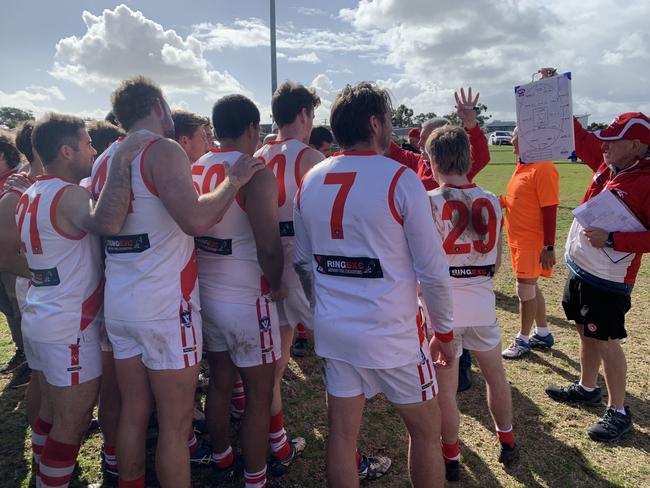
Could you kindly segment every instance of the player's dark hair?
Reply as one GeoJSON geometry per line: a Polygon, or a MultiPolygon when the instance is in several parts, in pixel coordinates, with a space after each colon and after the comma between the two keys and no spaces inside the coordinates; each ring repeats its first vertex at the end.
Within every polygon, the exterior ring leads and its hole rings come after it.
{"type": "Polygon", "coordinates": [[[432,131],[426,142],[425,148],[429,158],[437,164],[440,172],[443,174],[450,174],[465,175],[471,168],[470,150],[469,139],[465,130],[461,127],[450,125],[445,125],[432,131]]]}
{"type": "Polygon", "coordinates": [[[386,113],[392,112],[392,104],[388,92],[380,88],[376,84],[368,82],[362,82],[354,86],[348,85],[338,93],[331,109],[330,124],[338,144],[345,148],[362,141],[371,141],[370,117],[376,116],[382,124],[386,113]]]}
{"type": "Polygon", "coordinates": [[[288,81],[284,81],[276,90],[272,97],[271,105],[274,122],[280,127],[293,123],[301,110],[305,109],[309,112],[313,112],[321,103],[320,98],[313,89],[309,89],[301,84],[288,81]]]}
{"type": "Polygon", "coordinates": [[[106,121],[97,120],[90,123],[87,128],[92,141],[92,145],[97,152],[99,154],[103,153],[110,145],[120,137],[125,136],[125,132],[118,127],[106,121]]]}
{"type": "Polygon", "coordinates": [[[316,149],[320,149],[324,143],[333,143],[333,136],[331,132],[327,127],[323,126],[317,126],[312,129],[309,141],[309,144],[314,146],[316,149]]]}
{"type": "Polygon", "coordinates": [[[245,96],[236,94],[226,96],[218,100],[213,107],[212,116],[212,121],[216,138],[219,140],[224,139],[235,139],[241,136],[248,127],[252,124],[259,124],[260,120],[260,112],[253,102],[245,96]]]}
{"type": "Polygon", "coordinates": [[[113,111],[112,110],[108,112],[104,119],[107,122],[114,125],[119,127],[119,122],[116,117],[113,111]]]}
{"type": "Polygon", "coordinates": [[[192,138],[196,130],[200,128],[202,131],[204,125],[209,125],[209,121],[208,118],[185,110],[174,110],[172,113],[172,117],[174,124],[175,138],[177,141],[183,136],[192,138]]]}
{"type": "Polygon", "coordinates": [[[85,122],[80,118],[74,116],[52,113],[48,113],[40,119],[36,121],[32,133],[32,143],[34,148],[38,153],[44,165],[52,163],[57,157],[59,149],[64,145],[72,147],[75,151],[79,151],[79,130],[85,128],[85,122]]]}
{"type": "Polygon", "coordinates": [[[34,126],[34,120],[29,120],[22,123],[18,128],[15,136],[17,149],[23,154],[31,164],[34,160],[34,155],[31,137],[34,126]]]}
{"type": "Polygon", "coordinates": [[[114,114],[122,127],[127,131],[138,121],[149,115],[155,104],[164,99],[161,89],[152,81],[142,76],[123,81],[119,87],[112,93],[111,100],[114,114]]]}
{"type": "Polygon", "coordinates": [[[12,169],[18,166],[20,162],[20,154],[10,135],[6,134],[0,133],[0,151],[3,155],[9,168],[12,169]]]}

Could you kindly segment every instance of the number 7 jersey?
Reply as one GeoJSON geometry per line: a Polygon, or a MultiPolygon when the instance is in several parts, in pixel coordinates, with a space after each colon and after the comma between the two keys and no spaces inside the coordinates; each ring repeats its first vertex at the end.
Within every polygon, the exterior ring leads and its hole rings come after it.
{"type": "Polygon", "coordinates": [[[495,195],[474,184],[468,184],[462,186],[446,185],[428,192],[435,224],[440,235],[447,258],[452,285],[454,309],[454,328],[496,325],[495,297],[493,290],[493,279],[497,257],[502,214],[499,202],[495,195]]]}

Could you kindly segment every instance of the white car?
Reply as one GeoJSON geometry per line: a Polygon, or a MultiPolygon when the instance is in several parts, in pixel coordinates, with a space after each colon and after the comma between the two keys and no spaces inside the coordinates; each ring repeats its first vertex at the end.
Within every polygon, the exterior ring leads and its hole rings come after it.
{"type": "Polygon", "coordinates": [[[490,134],[488,140],[490,145],[512,145],[512,133],[507,131],[495,131],[490,134]]]}

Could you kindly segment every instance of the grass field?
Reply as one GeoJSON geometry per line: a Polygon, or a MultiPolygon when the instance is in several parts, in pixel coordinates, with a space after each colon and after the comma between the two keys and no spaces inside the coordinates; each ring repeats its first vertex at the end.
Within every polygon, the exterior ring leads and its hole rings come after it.
{"type": "MultiPolygon", "coordinates": [[[[617,445],[611,446],[594,443],[585,434],[587,427],[603,414],[604,408],[579,409],[552,402],[543,391],[548,384],[563,384],[575,380],[579,371],[577,337],[572,325],[565,320],[560,302],[566,271],[562,264],[557,265],[552,279],[541,283],[547,303],[548,319],[556,338],[556,346],[549,352],[533,353],[523,360],[506,364],[507,375],[512,387],[515,432],[521,451],[521,460],[517,466],[507,471],[497,462],[498,448],[491,420],[485,404],[485,388],[479,372],[474,366],[474,386],[458,396],[461,413],[462,486],[481,487],[514,486],[537,487],[650,487],[650,340],[645,332],[649,324],[650,308],[650,268],[646,259],[633,294],[633,307],[627,316],[629,338],[624,347],[628,362],[627,401],[634,416],[634,430],[617,445]]],[[[316,359],[312,355],[298,361],[292,360],[284,381],[285,419],[290,435],[304,435],[308,444],[303,456],[282,480],[284,487],[324,487],[324,453],[327,431],[325,396],[316,359]]],[[[25,421],[23,391],[4,389],[10,377],[4,375],[0,380],[0,487],[30,487],[30,430],[25,421]]],[[[373,487],[409,487],[406,465],[407,437],[395,411],[382,397],[368,402],[360,437],[360,445],[363,451],[388,455],[394,460],[388,476],[372,483],[373,487]]],[[[570,211],[580,200],[591,177],[589,167],[561,161],[557,166],[561,176],[561,203],[558,215],[558,259],[561,259],[563,245],[571,219],[570,211]]],[[[518,329],[517,303],[507,248],[503,266],[496,279],[497,313],[503,329],[504,341],[509,341],[518,329]]],[[[509,147],[493,147],[491,162],[477,178],[477,183],[498,194],[503,193],[514,168],[514,158],[509,147]]],[[[102,436],[95,431],[83,445],[79,458],[79,476],[72,486],[101,481],[99,450],[102,436]]],[[[0,324],[0,362],[6,361],[14,349],[3,317],[0,324]]],[[[210,486],[208,467],[193,473],[194,486],[210,486]]],[[[151,469],[147,476],[149,486],[157,486],[153,472],[153,449],[149,449],[151,469]]]]}

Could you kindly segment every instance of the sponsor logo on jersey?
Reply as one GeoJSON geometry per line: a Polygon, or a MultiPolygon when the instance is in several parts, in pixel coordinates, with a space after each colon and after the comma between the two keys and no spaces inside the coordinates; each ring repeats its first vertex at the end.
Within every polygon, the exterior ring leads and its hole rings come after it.
{"type": "Polygon", "coordinates": [[[69,372],[76,372],[81,370],[82,368],[82,366],[72,366],[65,369],[69,372]]]}
{"type": "Polygon", "coordinates": [[[384,276],[379,259],[364,257],[353,257],[322,255],[314,255],[317,263],[317,271],[322,274],[345,277],[364,278],[383,278],[384,276]]]}
{"type": "Polygon", "coordinates": [[[222,255],[232,255],[232,239],[221,239],[205,236],[200,237],[195,237],[195,245],[197,249],[210,253],[222,255]]]}
{"type": "Polygon", "coordinates": [[[271,322],[269,317],[267,316],[263,316],[263,317],[259,319],[259,329],[265,332],[269,331],[271,327],[271,322]]]}
{"type": "Polygon", "coordinates": [[[150,249],[150,244],[148,234],[139,234],[135,235],[111,236],[106,238],[105,243],[106,252],[109,254],[140,253],[150,249]]]}
{"type": "Polygon", "coordinates": [[[185,347],[182,349],[183,353],[188,353],[195,352],[196,350],[196,346],[187,346],[189,347],[185,347]]]}
{"type": "Polygon", "coordinates": [[[55,286],[60,285],[60,280],[57,268],[56,268],[38,270],[29,268],[32,275],[31,282],[32,286],[38,287],[55,286]]]}
{"type": "Polygon", "coordinates": [[[286,221],[282,222],[279,222],[279,226],[280,234],[281,237],[291,237],[295,236],[294,229],[294,225],[293,221],[286,221]]]}
{"type": "Polygon", "coordinates": [[[493,263],[492,265],[476,266],[466,266],[450,267],[449,270],[450,276],[456,278],[488,277],[493,277],[495,273],[495,266],[493,263]]]}

